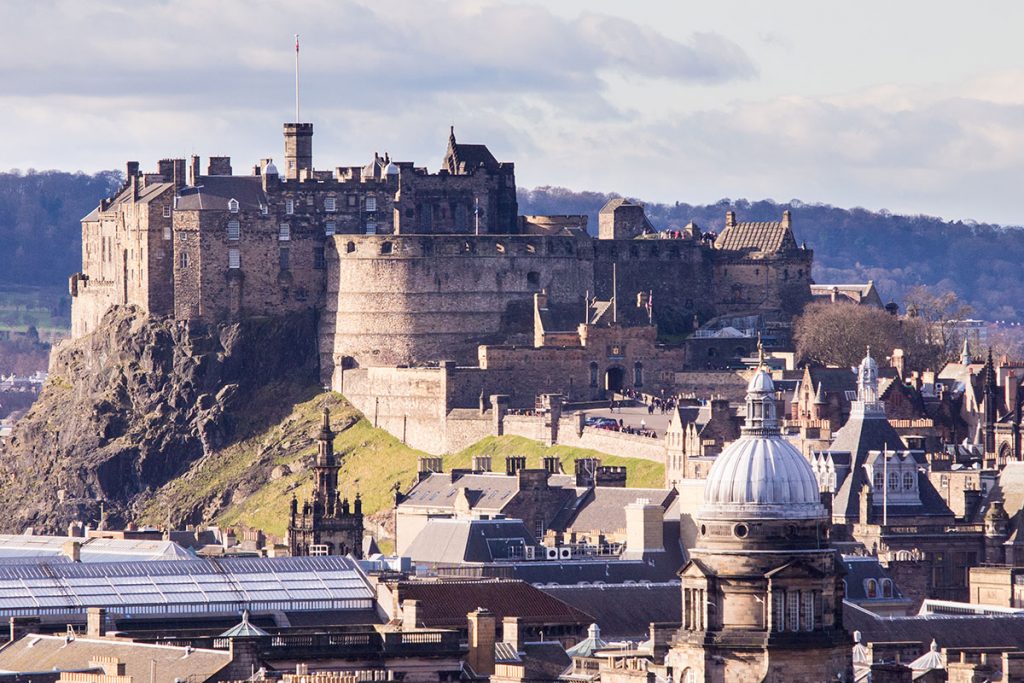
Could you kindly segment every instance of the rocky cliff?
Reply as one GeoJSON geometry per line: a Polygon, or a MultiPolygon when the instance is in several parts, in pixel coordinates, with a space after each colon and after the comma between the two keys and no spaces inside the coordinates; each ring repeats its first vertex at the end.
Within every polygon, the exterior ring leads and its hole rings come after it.
{"type": "Polygon", "coordinates": [[[318,391],[315,321],[312,314],[212,326],[149,318],[130,307],[111,309],[95,333],[55,348],[50,363],[50,377],[38,401],[18,423],[12,438],[0,446],[0,531],[17,532],[31,525],[38,531],[60,531],[73,519],[96,522],[101,500],[115,525],[133,519],[133,507],[158,489],[188,471],[194,463],[284,418],[296,403],[308,399],[318,391]]]}

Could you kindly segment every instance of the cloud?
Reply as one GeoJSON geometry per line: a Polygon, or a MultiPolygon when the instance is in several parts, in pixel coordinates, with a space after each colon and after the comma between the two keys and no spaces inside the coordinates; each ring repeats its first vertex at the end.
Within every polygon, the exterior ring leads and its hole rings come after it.
{"type": "Polygon", "coordinates": [[[8,27],[0,73],[7,95],[68,95],[102,97],[112,93],[152,98],[154,107],[167,108],[228,105],[261,106],[269,99],[280,100],[292,83],[291,33],[302,33],[302,70],[310,100],[324,105],[366,110],[391,103],[442,98],[464,93],[500,95],[542,93],[552,97],[599,97],[604,89],[601,74],[605,69],[637,77],[688,83],[717,83],[753,77],[756,69],[741,47],[716,34],[700,33],[681,41],[631,21],[593,13],[562,19],[540,5],[425,1],[360,3],[355,0],[316,0],[300,4],[246,0],[185,0],[137,5],[117,1],[41,0],[33,3],[0,5],[0,24],[8,27]]]}

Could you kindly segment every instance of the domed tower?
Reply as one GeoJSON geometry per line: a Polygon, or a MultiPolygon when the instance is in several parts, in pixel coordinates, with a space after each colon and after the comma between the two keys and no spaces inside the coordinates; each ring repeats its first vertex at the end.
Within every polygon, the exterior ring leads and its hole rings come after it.
{"type": "Polygon", "coordinates": [[[842,625],[842,597],[841,566],[836,552],[829,546],[829,516],[820,501],[818,482],[808,461],[780,435],[773,382],[767,371],[761,366],[747,387],[747,419],[740,438],[718,456],[707,478],[703,505],[697,512],[698,539],[682,572],[683,626],[677,633],[667,660],[677,681],[684,683],[742,681],[853,680],[849,639],[842,625]]]}

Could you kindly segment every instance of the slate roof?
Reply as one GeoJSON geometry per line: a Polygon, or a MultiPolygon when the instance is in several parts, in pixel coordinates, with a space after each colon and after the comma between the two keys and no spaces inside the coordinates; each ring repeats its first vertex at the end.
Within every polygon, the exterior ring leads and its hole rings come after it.
{"type": "MultiPolygon", "coordinates": [[[[519,489],[518,477],[495,472],[482,474],[469,474],[463,475],[453,482],[451,473],[434,473],[426,477],[412,488],[402,501],[401,507],[417,507],[445,509],[453,509],[459,488],[465,488],[468,499],[474,509],[489,512],[500,512],[511,502],[519,489]]],[[[550,487],[575,488],[575,477],[568,475],[552,475],[548,481],[550,487]]]]}
{"type": "Polygon", "coordinates": [[[844,601],[843,624],[848,632],[861,631],[863,642],[913,642],[920,643],[922,653],[927,651],[933,638],[941,648],[1005,648],[1015,650],[1024,649],[1024,615],[1008,614],[962,615],[955,616],[937,615],[898,617],[880,617],[869,611],[844,601]]]}
{"type": "Polygon", "coordinates": [[[230,664],[232,655],[226,651],[166,646],[111,639],[74,638],[68,641],[62,636],[31,634],[0,649],[0,671],[11,671],[84,670],[89,668],[89,662],[99,657],[116,657],[125,664],[125,674],[137,681],[153,681],[157,683],[173,683],[177,680],[205,681],[230,664]],[[151,679],[151,672],[155,672],[155,678],[151,679]]]}
{"type": "MultiPolygon", "coordinates": [[[[147,185],[138,191],[138,196],[137,203],[143,204],[147,204],[155,199],[167,189],[171,187],[174,183],[160,182],[155,182],[147,185]]],[[[130,185],[126,185],[115,195],[107,209],[106,212],[116,209],[117,206],[131,201],[132,195],[130,185]]],[[[84,221],[97,221],[102,213],[98,206],[80,220],[84,221]]]]}
{"type": "Polygon", "coordinates": [[[467,168],[481,167],[492,168],[498,166],[498,162],[485,144],[476,144],[456,143],[454,146],[454,155],[457,162],[465,164],[467,168]]]}
{"type": "MultiPolygon", "coordinates": [[[[844,578],[846,584],[845,595],[849,600],[857,602],[869,600],[864,583],[868,579],[874,579],[879,582],[883,579],[892,579],[887,571],[880,563],[877,557],[844,555],[842,561],[847,574],[844,578]]],[[[893,595],[885,600],[902,600],[904,597],[897,584],[893,581],[893,595]]],[[[869,598],[872,600],[881,598],[881,589],[879,589],[878,598],[869,598]]]]}
{"type": "Polygon", "coordinates": [[[657,504],[668,510],[678,495],[674,489],[644,489],[613,487],[595,487],[592,492],[586,494],[578,500],[578,504],[566,508],[548,525],[554,529],[572,529],[576,531],[596,533],[600,532],[609,533],[624,532],[626,527],[625,507],[643,498],[657,504]]]}
{"type": "Polygon", "coordinates": [[[183,187],[175,205],[175,210],[212,210],[227,211],[229,200],[233,198],[239,201],[240,210],[259,211],[261,206],[269,204],[267,198],[263,191],[261,179],[257,176],[201,176],[195,187],[183,187]]]}
{"type": "Polygon", "coordinates": [[[417,563],[444,564],[485,563],[507,560],[513,547],[521,548],[537,544],[522,520],[516,519],[489,520],[453,519],[431,518],[410,544],[404,554],[417,563]]]}
{"type": "Polygon", "coordinates": [[[724,228],[715,241],[715,248],[724,250],[747,251],[766,253],[777,253],[784,250],[798,248],[790,229],[777,220],[770,222],[742,222],[724,228]]]}
{"type": "Polygon", "coordinates": [[[822,299],[831,299],[834,290],[839,297],[860,304],[867,304],[882,307],[882,302],[873,283],[869,282],[862,284],[810,284],[811,298],[822,299]]]}
{"type": "Polygon", "coordinates": [[[541,590],[593,616],[600,629],[601,638],[615,640],[640,640],[647,637],[650,623],[675,623],[680,621],[682,613],[680,581],[676,580],[666,582],[617,584],[578,586],[540,586],[541,590]]]}
{"type": "Polygon", "coordinates": [[[906,445],[887,419],[883,415],[864,418],[852,415],[845,425],[839,429],[831,446],[823,452],[828,453],[850,453],[851,470],[839,485],[834,498],[833,507],[834,514],[840,514],[848,518],[858,517],[859,509],[859,493],[863,485],[869,482],[862,466],[870,450],[906,450],[906,445]]]}
{"type": "Polygon", "coordinates": [[[542,626],[552,624],[588,625],[595,621],[592,616],[575,607],[571,606],[523,581],[503,579],[465,580],[439,580],[409,581],[397,582],[399,600],[418,600],[418,626],[426,628],[466,628],[467,614],[481,606],[494,614],[499,622],[505,617],[519,617],[523,625],[542,626]]]}

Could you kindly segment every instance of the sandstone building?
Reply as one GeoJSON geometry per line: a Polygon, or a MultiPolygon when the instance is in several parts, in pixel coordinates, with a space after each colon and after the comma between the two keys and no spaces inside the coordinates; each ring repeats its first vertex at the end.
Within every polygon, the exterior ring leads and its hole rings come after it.
{"type": "Polygon", "coordinates": [[[777,222],[742,223],[730,211],[721,235],[704,234],[695,226],[669,233],[656,233],[639,205],[622,199],[610,202],[601,213],[599,239],[585,232],[586,217],[518,216],[514,164],[497,161],[486,146],[459,143],[452,130],[440,169],[436,172],[378,155],[367,165],[316,170],[312,161],[312,123],[289,123],[284,126],[285,153],[281,170],[267,157],[245,175],[235,174],[230,157],[211,157],[204,175],[198,158],[161,160],[155,172],[141,173],[138,162],[128,162],[124,187],[83,219],[83,266],[71,279],[74,337],[90,333],[110,306],[131,304],[150,314],[191,321],[212,322],[309,310],[319,314],[322,376],[327,385],[342,367],[390,367],[453,360],[462,365],[476,364],[478,345],[530,344],[534,295],[544,292],[557,302],[626,301],[644,292],[653,299],[651,321],[662,333],[679,334],[719,315],[752,312],[786,319],[810,297],[811,252],[794,241],[788,212],[777,222]]]}

